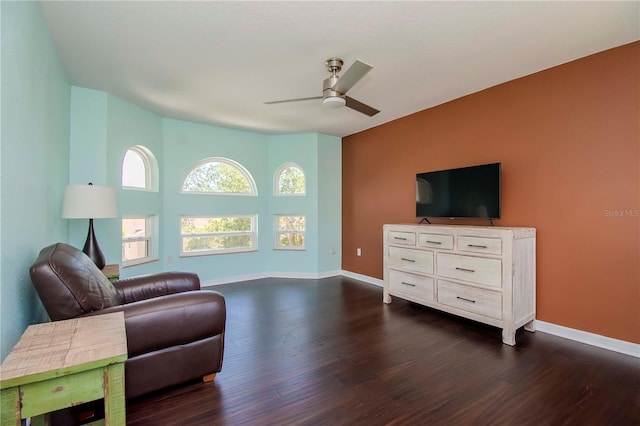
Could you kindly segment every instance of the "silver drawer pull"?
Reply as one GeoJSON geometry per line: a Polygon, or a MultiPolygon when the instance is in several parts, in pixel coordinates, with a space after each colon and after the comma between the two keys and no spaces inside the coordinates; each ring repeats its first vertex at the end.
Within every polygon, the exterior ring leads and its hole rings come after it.
{"type": "Polygon", "coordinates": [[[439,241],[431,241],[427,240],[426,242],[430,244],[435,244],[440,245],[443,243],[439,241]]]}
{"type": "Polygon", "coordinates": [[[415,263],[416,261],[412,259],[405,258],[401,258],[402,261],[405,261],[415,263]]]}
{"type": "Polygon", "coordinates": [[[403,282],[401,282],[401,284],[413,287],[416,287],[416,285],[411,283],[403,282]]]}
{"type": "Polygon", "coordinates": [[[457,299],[472,303],[476,303],[476,301],[474,300],[469,299],[457,296],[457,299]]]}
{"type": "Polygon", "coordinates": [[[487,249],[489,247],[485,245],[479,245],[469,244],[466,246],[470,247],[477,248],[487,249]]]}
{"type": "Polygon", "coordinates": [[[400,237],[394,237],[394,239],[399,240],[406,241],[407,239],[408,238],[400,237]]]}
{"type": "Polygon", "coordinates": [[[454,269],[461,271],[467,272],[471,272],[471,273],[475,272],[475,270],[463,268],[457,267],[454,269]]]}

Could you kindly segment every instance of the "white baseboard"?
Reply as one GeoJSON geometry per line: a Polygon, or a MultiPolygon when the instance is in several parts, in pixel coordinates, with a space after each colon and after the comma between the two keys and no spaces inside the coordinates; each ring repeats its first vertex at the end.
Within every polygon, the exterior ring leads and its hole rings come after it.
{"type": "MultiPolygon", "coordinates": [[[[640,344],[633,343],[579,330],[566,327],[543,321],[535,320],[536,330],[545,333],[609,350],[640,358],[640,344]]],[[[223,284],[267,278],[287,278],[310,279],[321,279],[340,275],[380,287],[383,287],[383,280],[345,270],[317,273],[272,272],[230,277],[216,280],[208,280],[201,283],[201,287],[209,287],[223,284]]]]}
{"type": "Polygon", "coordinates": [[[342,271],[337,270],[335,271],[331,271],[316,273],[284,272],[267,272],[255,274],[235,276],[220,279],[201,281],[201,288],[210,287],[225,284],[269,278],[281,278],[304,279],[322,279],[342,275],[342,271]]]}
{"type": "Polygon", "coordinates": [[[365,282],[371,284],[381,287],[383,286],[383,280],[382,280],[368,276],[348,271],[342,270],[340,275],[350,278],[365,282]]]}
{"type": "Polygon", "coordinates": [[[246,281],[268,278],[271,276],[267,273],[259,273],[257,274],[243,275],[228,277],[220,279],[201,281],[201,287],[205,288],[219,285],[232,283],[246,281]]]}
{"type": "Polygon", "coordinates": [[[566,327],[538,320],[535,321],[536,330],[541,332],[576,341],[598,347],[640,358],[640,344],[633,343],[579,330],[566,327]]]}
{"type": "Polygon", "coordinates": [[[273,272],[268,275],[273,278],[286,278],[309,279],[320,279],[327,278],[335,276],[341,276],[341,270],[335,270],[337,271],[332,271],[317,273],[309,273],[287,272],[273,272]]]}

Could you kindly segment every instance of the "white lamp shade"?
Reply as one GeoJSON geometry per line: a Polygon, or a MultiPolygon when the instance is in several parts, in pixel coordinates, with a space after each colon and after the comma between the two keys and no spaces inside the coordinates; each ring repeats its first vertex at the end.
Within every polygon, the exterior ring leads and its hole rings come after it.
{"type": "Polygon", "coordinates": [[[108,186],[94,185],[70,185],[66,187],[63,206],[62,217],[72,219],[81,219],[110,218],[117,217],[117,210],[115,192],[113,188],[108,186]]]}

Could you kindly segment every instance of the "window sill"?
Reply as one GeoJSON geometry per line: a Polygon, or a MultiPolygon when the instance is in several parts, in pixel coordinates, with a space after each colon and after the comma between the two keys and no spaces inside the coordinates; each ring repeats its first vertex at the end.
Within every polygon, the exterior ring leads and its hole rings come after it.
{"type": "Polygon", "coordinates": [[[256,252],[259,250],[253,247],[252,248],[240,249],[231,249],[225,250],[207,251],[195,252],[181,253],[179,257],[184,258],[204,256],[218,255],[227,254],[231,254],[252,252],[256,252]]]}
{"type": "Polygon", "coordinates": [[[122,186],[122,189],[128,191],[148,192],[149,193],[157,193],[160,192],[156,189],[148,188],[136,187],[122,186]]]}
{"type": "Polygon", "coordinates": [[[124,268],[141,265],[143,264],[155,262],[159,260],[158,258],[140,258],[142,259],[137,259],[125,262],[123,262],[122,267],[124,268]]]}
{"type": "Polygon", "coordinates": [[[274,249],[272,250],[279,251],[306,251],[306,247],[274,247],[274,249]]]}

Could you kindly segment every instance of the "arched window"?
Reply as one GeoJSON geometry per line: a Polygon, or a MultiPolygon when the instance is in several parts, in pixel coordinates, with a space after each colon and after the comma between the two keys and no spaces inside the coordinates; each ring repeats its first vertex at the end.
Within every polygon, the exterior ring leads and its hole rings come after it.
{"type": "Polygon", "coordinates": [[[151,191],[158,191],[158,168],[156,159],[150,150],[145,147],[140,145],[136,145],[128,149],[125,153],[122,163],[122,185],[123,189],[133,189],[151,191]]]}
{"type": "Polygon", "coordinates": [[[257,191],[255,183],[250,173],[241,164],[225,158],[210,158],[200,162],[196,167],[191,170],[185,179],[182,186],[181,191],[188,193],[202,193],[225,194],[250,195],[257,195],[257,191]]]}
{"type": "Polygon", "coordinates": [[[274,176],[274,195],[305,195],[306,189],[305,174],[301,167],[295,163],[283,163],[277,170],[274,176]]]}

